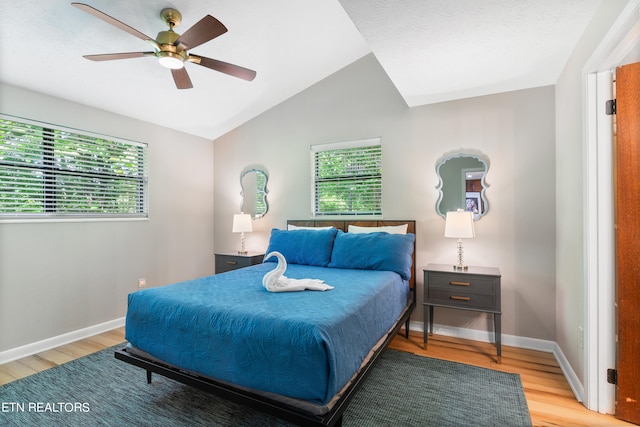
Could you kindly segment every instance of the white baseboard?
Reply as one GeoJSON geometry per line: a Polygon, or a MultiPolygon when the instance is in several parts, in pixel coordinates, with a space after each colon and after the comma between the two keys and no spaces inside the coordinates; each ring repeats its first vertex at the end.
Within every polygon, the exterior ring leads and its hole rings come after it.
{"type": "Polygon", "coordinates": [[[6,363],[70,343],[118,328],[124,326],[125,322],[125,317],[113,320],[85,328],[60,335],[12,349],[0,352],[0,364],[6,363]]]}
{"type": "MultiPolygon", "coordinates": [[[[492,332],[473,329],[461,328],[444,325],[434,324],[433,330],[435,334],[460,338],[483,342],[494,342],[494,333],[492,332]]],[[[553,353],[559,348],[556,343],[552,341],[502,334],[502,344],[514,347],[553,353]]],[[[413,321],[410,324],[410,330],[424,332],[423,322],[413,321]]]]}
{"type": "MultiPolygon", "coordinates": [[[[552,353],[556,359],[576,398],[579,402],[583,402],[584,392],[584,388],[578,377],[556,342],[552,341],[502,334],[502,344],[509,346],[552,353]]],[[[494,342],[494,336],[493,332],[483,331],[474,329],[460,328],[443,325],[434,324],[434,334],[449,336],[483,342],[494,342]]],[[[424,326],[423,322],[417,321],[411,321],[409,326],[410,330],[415,331],[424,332],[424,326]]]]}
{"type": "Polygon", "coordinates": [[[568,360],[565,356],[560,348],[556,343],[553,353],[557,360],[563,373],[569,384],[576,398],[580,402],[584,402],[584,387],[575,372],[572,368],[568,360]]]}

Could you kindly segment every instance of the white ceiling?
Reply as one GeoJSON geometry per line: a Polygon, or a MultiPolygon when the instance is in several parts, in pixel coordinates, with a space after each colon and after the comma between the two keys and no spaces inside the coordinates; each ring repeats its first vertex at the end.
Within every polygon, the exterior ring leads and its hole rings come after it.
{"type": "Polygon", "coordinates": [[[148,44],[70,5],[71,0],[22,0],[2,3],[3,21],[0,27],[0,81],[211,139],[218,137],[364,56],[372,51],[409,106],[414,106],[493,93],[554,84],[574,47],[601,0],[241,0],[83,0],[88,4],[152,37],[167,28],[158,16],[161,9],[172,6],[182,12],[183,22],[175,31],[181,34],[208,13],[228,27],[228,33],[193,49],[192,53],[233,63],[257,71],[257,78],[250,83],[192,64],[186,64],[194,89],[177,90],[170,73],[152,57],[103,62],[85,60],[81,55],[150,50],[148,44]]]}
{"type": "Polygon", "coordinates": [[[521,89],[555,84],[576,44],[593,16],[600,0],[372,0],[340,0],[342,4],[409,106],[413,106],[521,89]]]}

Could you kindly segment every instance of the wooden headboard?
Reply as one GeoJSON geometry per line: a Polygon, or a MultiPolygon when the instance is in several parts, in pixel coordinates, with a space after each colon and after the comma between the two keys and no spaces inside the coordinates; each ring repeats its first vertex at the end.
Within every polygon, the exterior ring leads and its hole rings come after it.
{"type": "MultiPolygon", "coordinates": [[[[416,227],[415,220],[332,220],[288,220],[286,224],[291,225],[309,227],[323,227],[332,226],[347,233],[349,225],[367,227],[390,226],[395,226],[407,224],[407,233],[411,233],[416,234],[416,227]]],[[[412,255],[412,260],[411,277],[409,281],[409,287],[413,290],[415,296],[416,273],[415,258],[415,253],[416,245],[414,241],[414,249],[412,255]]]]}

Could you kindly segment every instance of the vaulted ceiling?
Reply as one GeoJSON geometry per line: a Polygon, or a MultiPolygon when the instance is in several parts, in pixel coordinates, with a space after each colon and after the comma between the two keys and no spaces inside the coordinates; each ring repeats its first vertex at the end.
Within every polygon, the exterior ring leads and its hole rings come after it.
{"type": "Polygon", "coordinates": [[[175,30],[181,34],[209,13],[227,26],[228,32],[188,52],[236,64],[257,71],[257,77],[250,82],[192,64],[186,64],[194,88],[177,90],[169,70],[160,66],[155,58],[139,58],[99,62],[86,60],[81,55],[152,50],[149,44],[72,6],[68,0],[23,0],[15,2],[3,2],[3,22],[0,28],[0,81],[6,83],[212,139],[220,136],[371,52],[377,59],[409,107],[475,96],[554,84],[601,0],[245,0],[241,1],[221,0],[83,0],[89,5],[153,38],[167,27],[158,16],[163,8],[172,7],[182,12],[182,22],[175,30]]]}

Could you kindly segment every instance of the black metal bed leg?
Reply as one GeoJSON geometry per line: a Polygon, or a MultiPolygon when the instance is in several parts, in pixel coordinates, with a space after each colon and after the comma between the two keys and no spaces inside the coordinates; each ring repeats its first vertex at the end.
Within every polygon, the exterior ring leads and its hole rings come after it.
{"type": "Polygon", "coordinates": [[[410,321],[408,318],[405,324],[405,338],[408,339],[409,337],[409,325],[410,321]]]}
{"type": "Polygon", "coordinates": [[[151,370],[147,370],[146,373],[147,380],[147,384],[150,384],[152,381],[152,372],[151,370]]]}
{"type": "Polygon", "coordinates": [[[343,420],[344,414],[341,414],[339,418],[335,424],[333,425],[336,427],[340,427],[342,426],[342,422],[343,420]]]}

